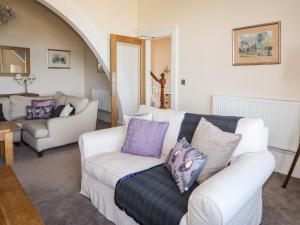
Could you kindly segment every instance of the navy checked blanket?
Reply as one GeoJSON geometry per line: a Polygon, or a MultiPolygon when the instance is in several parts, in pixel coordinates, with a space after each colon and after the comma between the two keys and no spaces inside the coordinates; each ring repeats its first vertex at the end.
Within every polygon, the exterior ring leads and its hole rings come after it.
{"type": "Polygon", "coordinates": [[[123,210],[138,223],[142,225],[179,225],[182,218],[187,211],[188,207],[188,199],[192,192],[198,185],[195,181],[194,185],[188,191],[182,194],[181,195],[171,175],[167,170],[163,164],[149,169],[125,176],[118,181],[115,191],[115,202],[118,207],[123,210]]]}

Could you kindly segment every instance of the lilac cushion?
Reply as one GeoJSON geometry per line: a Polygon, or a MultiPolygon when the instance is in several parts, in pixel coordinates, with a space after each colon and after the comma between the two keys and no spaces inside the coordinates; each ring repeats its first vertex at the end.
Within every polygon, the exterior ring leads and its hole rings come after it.
{"type": "Polygon", "coordinates": [[[34,107],[39,107],[48,106],[52,106],[53,109],[56,105],[56,100],[54,99],[48,99],[46,100],[32,100],[31,102],[31,106],[34,107]]]}
{"type": "Polygon", "coordinates": [[[52,106],[45,106],[37,107],[27,106],[26,109],[27,114],[26,117],[27,120],[45,119],[49,119],[51,115],[53,108],[52,106]]]}
{"type": "Polygon", "coordinates": [[[165,165],[169,171],[172,175],[181,193],[183,193],[189,189],[193,184],[203,169],[208,158],[208,156],[202,153],[198,150],[194,148],[191,144],[187,142],[185,137],[180,140],[170,152],[166,160],[165,165]]]}
{"type": "Polygon", "coordinates": [[[150,157],[155,157],[160,158],[162,151],[163,144],[165,137],[169,124],[168,122],[157,122],[146,120],[132,118],[129,123],[125,140],[121,150],[121,152],[126,153],[150,157]]]}

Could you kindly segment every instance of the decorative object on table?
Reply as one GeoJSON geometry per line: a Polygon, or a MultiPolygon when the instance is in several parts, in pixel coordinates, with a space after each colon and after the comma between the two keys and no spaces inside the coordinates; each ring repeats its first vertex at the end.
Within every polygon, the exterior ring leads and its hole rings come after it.
{"type": "Polygon", "coordinates": [[[67,50],[60,50],[52,49],[48,49],[48,68],[61,69],[70,69],[70,57],[71,51],[67,50]]]}
{"type": "Polygon", "coordinates": [[[12,19],[16,17],[16,15],[14,11],[13,11],[11,6],[9,6],[7,2],[6,4],[0,3],[0,25],[4,23],[6,23],[12,19]]]}
{"type": "Polygon", "coordinates": [[[233,65],[248,65],[271,64],[281,64],[281,22],[271,22],[273,23],[268,23],[251,26],[237,28],[233,29],[233,65]]]}
{"type": "Polygon", "coordinates": [[[287,176],[286,177],[284,182],[282,186],[282,188],[286,189],[284,188],[286,188],[291,177],[297,162],[300,156],[300,143],[297,151],[295,155],[292,163],[287,176]]]}
{"type": "Polygon", "coordinates": [[[25,95],[29,94],[28,93],[28,85],[33,83],[33,82],[36,78],[37,77],[33,74],[28,75],[30,76],[22,76],[21,74],[17,74],[15,77],[15,79],[19,84],[24,85],[25,85],[25,95]]]}
{"type": "Polygon", "coordinates": [[[31,49],[22,47],[8,46],[0,45],[0,59],[2,59],[0,65],[0,76],[15,76],[16,74],[29,75],[30,73],[30,50],[31,49]]]}

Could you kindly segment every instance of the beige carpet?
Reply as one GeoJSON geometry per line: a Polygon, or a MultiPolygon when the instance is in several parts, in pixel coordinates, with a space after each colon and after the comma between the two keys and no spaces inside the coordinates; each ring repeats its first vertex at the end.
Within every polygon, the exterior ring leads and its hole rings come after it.
{"type": "MultiPolygon", "coordinates": [[[[43,158],[38,158],[35,152],[23,145],[15,149],[16,162],[13,168],[26,191],[32,200],[34,205],[43,219],[46,225],[108,225],[113,223],[106,220],[91,204],[89,200],[79,194],[80,186],[80,155],[77,144],[73,144],[67,146],[46,151],[43,158]]],[[[264,204],[262,225],[300,225],[300,179],[292,179],[286,190],[279,188],[285,176],[278,174],[274,174],[265,187],[263,193],[264,204]]]]}

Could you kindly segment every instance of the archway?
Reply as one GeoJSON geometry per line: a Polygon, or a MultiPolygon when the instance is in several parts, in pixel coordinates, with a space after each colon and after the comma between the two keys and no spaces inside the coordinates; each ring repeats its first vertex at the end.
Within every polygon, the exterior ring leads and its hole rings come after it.
{"type": "Polygon", "coordinates": [[[70,0],[63,0],[65,1],[57,0],[37,0],[42,4],[59,16],[75,30],[87,44],[97,58],[101,61],[104,71],[109,79],[109,69],[110,61],[109,57],[110,53],[109,40],[103,35],[101,33],[85,14],[83,14],[77,6],[70,0]]]}

